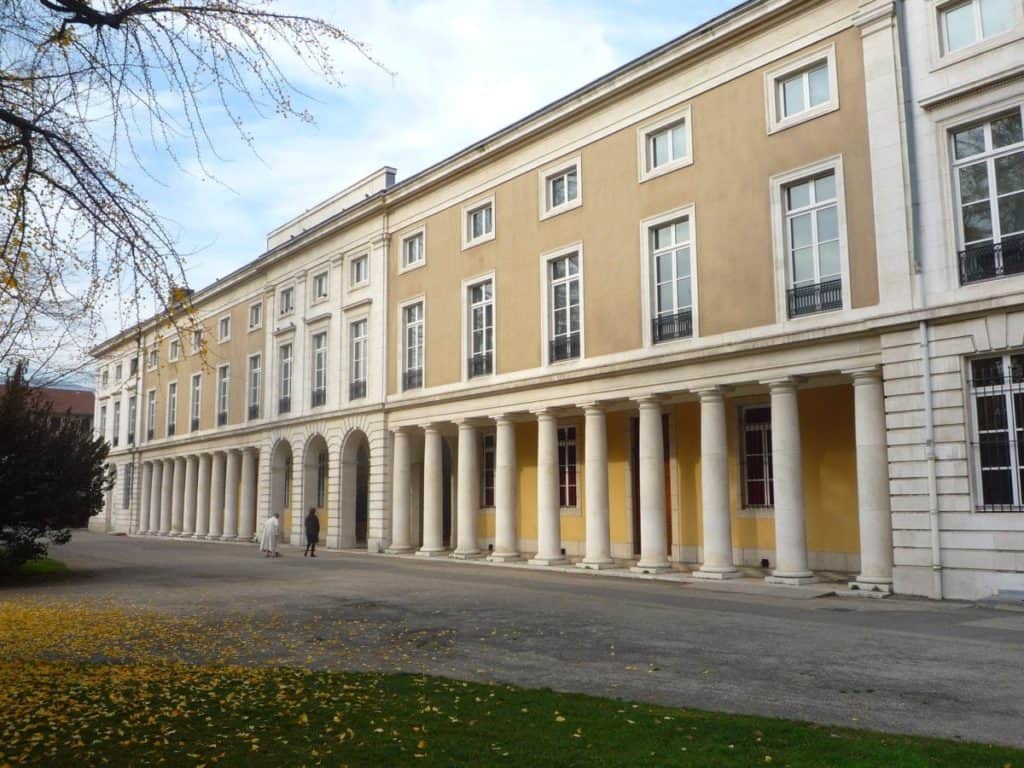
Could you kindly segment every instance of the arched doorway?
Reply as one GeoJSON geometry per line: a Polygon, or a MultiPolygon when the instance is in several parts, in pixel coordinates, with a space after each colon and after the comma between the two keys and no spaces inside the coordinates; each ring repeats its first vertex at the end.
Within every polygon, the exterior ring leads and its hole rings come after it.
{"type": "Polygon", "coordinates": [[[369,496],[370,454],[368,437],[360,430],[353,430],[346,438],[342,452],[341,463],[342,480],[339,541],[338,545],[342,548],[366,547],[368,538],[369,496]]]}
{"type": "Polygon", "coordinates": [[[271,458],[271,501],[270,514],[279,514],[281,527],[281,534],[284,541],[292,542],[292,520],[293,456],[290,444],[284,440],[280,440],[274,446],[271,458]]]}
{"type": "MultiPolygon", "coordinates": [[[[325,439],[319,435],[314,435],[307,443],[303,459],[303,507],[301,511],[303,520],[310,508],[314,509],[320,523],[319,543],[324,543],[327,530],[328,489],[329,477],[329,453],[325,439]]],[[[304,528],[299,542],[305,544],[304,528]]]]}

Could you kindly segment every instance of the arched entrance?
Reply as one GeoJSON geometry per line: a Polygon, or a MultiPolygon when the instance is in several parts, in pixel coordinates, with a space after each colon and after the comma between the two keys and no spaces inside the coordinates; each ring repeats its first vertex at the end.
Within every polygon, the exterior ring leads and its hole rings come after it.
{"type": "Polygon", "coordinates": [[[279,515],[280,519],[282,540],[292,542],[293,455],[290,444],[284,440],[280,440],[274,446],[271,458],[271,500],[270,513],[279,515]]]}
{"type": "MultiPolygon", "coordinates": [[[[303,520],[310,508],[314,509],[320,523],[320,544],[325,541],[328,522],[327,515],[329,468],[329,453],[325,439],[319,435],[314,435],[307,443],[303,459],[303,507],[301,511],[303,520]]],[[[305,533],[304,528],[300,540],[301,545],[305,543],[305,533]]]]}
{"type": "Polygon", "coordinates": [[[343,548],[366,547],[368,536],[370,454],[368,437],[361,430],[353,430],[347,437],[342,451],[341,464],[342,477],[339,547],[343,548]]]}

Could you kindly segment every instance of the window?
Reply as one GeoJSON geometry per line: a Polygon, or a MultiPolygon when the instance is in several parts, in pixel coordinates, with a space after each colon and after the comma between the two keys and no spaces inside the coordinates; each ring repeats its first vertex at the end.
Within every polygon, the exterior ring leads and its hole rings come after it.
{"type": "Polygon", "coordinates": [[[201,329],[197,329],[192,332],[192,353],[199,353],[202,347],[203,334],[201,329]]]}
{"type": "Polygon", "coordinates": [[[582,203],[581,174],[581,159],[577,157],[567,163],[541,174],[540,207],[542,219],[579,207],[582,203]]]}
{"type": "Polygon", "coordinates": [[[691,107],[686,107],[640,127],[638,133],[640,180],[643,181],[692,164],[691,107]]]}
{"type": "Polygon", "coordinates": [[[281,345],[279,349],[279,406],[278,410],[279,414],[284,414],[290,412],[293,354],[293,347],[291,343],[281,345]]]}
{"type": "Polygon", "coordinates": [[[122,508],[129,509],[132,493],[134,468],[134,464],[130,462],[125,465],[123,487],[122,508]]]}
{"type": "Polygon", "coordinates": [[[463,209],[464,218],[463,249],[494,239],[494,201],[492,197],[487,202],[463,209]]]}
{"type": "Polygon", "coordinates": [[[115,366],[115,370],[114,377],[115,383],[120,382],[122,378],[123,368],[123,364],[118,362],[115,366]]]}
{"type": "Polygon", "coordinates": [[[350,324],[350,389],[349,396],[350,400],[357,400],[366,396],[367,352],[367,320],[363,319],[355,321],[350,324]]]}
{"type": "Polygon", "coordinates": [[[766,75],[766,97],[768,101],[768,133],[774,133],[839,109],[835,46],[828,47],[810,54],[766,75]]]}
{"type": "Polygon", "coordinates": [[[549,345],[549,362],[554,362],[578,358],[581,354],[581,302],[580,257],[577,251],[549,260],[547,267],[548,271],[550,316],[549,345]]]}
{"type": "Polygon", "coordinates": [[[313,277],[313,302],[324,300],[328,297],[328,279],[329,273],[325,271],[317,274],[313,277]]]}
{"type": "Polygon", "coordinates": [[[1014,0],[968,0],[967,2],[951,3],[940,9],[940,22],[943,52],[947,54],[956,52],[984,40],[994,37],[1010,30],[1015,24],[1014,0]]]}
{"type": "Polygon", "coordinates": [[[322,451],[318,454],[317,463],[316,507],[321,508],[326,507],[328,472],[328,464],[326,452],[322,451]]]}
{"type": "Polygon", "coordinates": [[[313,375],[312,406],[323,406],[326,401],[326,383],[327,331],[315,333],[312,338],[312,367],[313,375]]]}
{"type": "Polygon", "coordinates": [[[743,503],[745,508],[770,508],[774,506],[772,452],[771,408],[767,406],[746,407],[742,411],[742,465],[743,503]]]}
{"type": "Polygon", "coordinates": [[[786,255],[789,284],[787,303],[789,317],[843,308],[843,300],[840,231],[840,217],[836,173],[832,170],[813,177],[802,179],[788,185],[784,189],[786,255]]]}
{"type": "Polygon", "coordinates": [[[559,427],[558,432],[559,489],[560,507],[565,508],[573,508],[577,506],[577,452],[576,427],[559,427]]]}
{"type": "Polygon", "coordinates": [[[350,286],[357,286],[367,283],[369,278],[368,267],[368,255],[363,255],[353,259],[350,264],[350,286]]]}
{"type": "Polygon", "coordinates": [[[402,269],[408,269],[425,263],[425,230],[421,230],[402,239],[402,244],[401,248],[402,256],[402,269]]]}
{"type": "Polygon", "coordinates": [[[177,382],[169,382],[168,387],[167,412],[166,427],[166,435],[171,436],[175,434],[176,428],[177,402],[177,382]]]}
{"type": "Polygon", "coordinates": [[[228,416],[230,385],[230,366],[226,364],[217,368],[217,425],[222,426],[228,423],[228,416]]]}
{"type": "Polygon", "coordinates": [[[113,417],[112,440],[112,445],[116,447],[119,443],[120,427],[120,422],[121,404],[120,400],[115,400],[113,403],[113,417]]]}
{"type": "Polygon", "coordinates": [[[128,445],[135,445],[135,437],[137,417],[137,397],[133,395],[128,399],[128,423],[127,427],[128,431],[128,445]]]}
{"type": "Polygon", "coordinates": [[[691,216],[687,216],[649,226],[647,232],[650,266],[653,316],[651,338],[653,343],[693,336],[693,280],[691,216]]]}
{"type": "Polygon", "coordinates": [[[170,362],[174,362],[178,360],[180,355],[180,344],[178,339],[172,339],[169,343],[169,347],[168,358],[170,362]]]}
{"type": "Polygon", "coordinates": [[[159,362],[159,351],[157,347],[153,347],[153,348],[149,350],[148,359],[148,366],[150,369],[154,369],[158,366],[159,362]]]}
{"type": "Polygon", "coordinates": [[[192,376],[191,381],[190,404],[190,431],[197,431],[200,426],[201,404],[201,374],[197,373],[192,376]]]}
{"type": "Polygon", "coordinates": [[[969,382],[974,420],[972,451],[975,465],[976,501],[987,511],[1018,511],[1023,504],[1022,497],[1024,486],[1024,354],[1017,353],[974,360],[970,362],[969,382]]]}
{"type": "Polygon", "coordinates": [[[129,362],[129,376],[134,376],[138,373],[139,363],[139,357],[132,357],[129,362]]]}
{"type": "Polygon", "coordinates": [[[261,301],[250,305],[248,315],[248,326],[249,330],[254,330],[260,328],[262,325],[262,313],[263,305],[261,301]]]}
{"type": "Polygon", "coordinates": [[[248,419],[259,419],[260,412],[260,408],[262,364],[260,353],[249,356],[248,381],[248,385],[247,389],[248,395],[248,419]]]}
{"type": "Polygon", "coordinates": [[[959,255],[960,284],[1024,272],[1024,125],[1022,109],[1018,108],[976,125],[954,131],[951,138],[962,250],[959,255]]]}
{"type": "Polygon", "coordinates": [[[285,316],[290,315],[294,310],[294,290],[291,286],[281,291],[279,297],[279,316],[285,316]]]}
{"type": "Polygon", "coordinates": [[[101,385],[105,387],[108,385],[109,379],[109,368],[104,368],[101,373],[101,385]]]}
{"type": "Polygon", "coordinates": [[[482,455],[481,500],[481,507],[492,509],[495,505],[495,478],[496,456],[496,439],[494,433],[487,433],[482,436],[482,455]]]}
{"type": "Polygon", "coordinates": [[[219,341],[223,342],[230,339],[231,331],[231,320],[230,316],[225,316],[219,319],[219,341]]]}
{"type": "Polygon", "coordinates": [[[424,340],[424,306],[422,301],[403,307],[402,312],[403,344],[403,390],[415,389],[423,386],[424,340]]]}
{"type": "Polygon", "coordinates": [[[468,321],[470,354],[467,364],[467,373],[469,378],[492,374],[494,370],[494,312],[493,279],[488,279],[468,287],[468,321]]]}
{"type": "Polygon", "coordinates": [[[155,435],[156,411],[156,390],[149,390],[147,394],[146,424],[147,430],[146,435],[147,441],[152,440],[155,435]]]}
{"type": "Polygon", "coordinates": [[[99,426],[99,435],[104,438],[106,437],[107,413],[107,407],[105,404],[100,407],[99,426]]]}

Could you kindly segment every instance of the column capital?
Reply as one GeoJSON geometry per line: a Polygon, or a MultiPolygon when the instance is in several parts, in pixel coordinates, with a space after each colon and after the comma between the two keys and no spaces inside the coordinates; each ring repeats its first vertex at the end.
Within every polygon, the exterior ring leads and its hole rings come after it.
{"type": "Polygon", "coordinates": [[[662,406],[661,396],[657,394],[650,394],[630,398],[640,409],[651,408],[651,409],[656,408],[660,410],[662,406]]]}
{"type": "Polygon", "coordinates": [[[770,391],[780,391],[795,390],[803,380],[801,377],[791,376],[780,376],[780,377],[764,379],[759,382],[770,387],[770,391]]]}
{"type": "Polygon", "coordinates": [[[606,412],[606,405],[605,401],[594,400],[578,404],[578,407],[582,409],[585,414],[599,414],[604,415],[606,412]]]}
{"type": "Polygon", "coordinates": [[[726,385],[710,385],[703,387],[699,387],[692,390],[694,394],[698,395],[701,401],[710,400],[721,400],[733,388],[726,385]]]}
{"type": "Polygon", "coordinates": [[[854,384],[868,382],[881,382],[881,370],[880,366],[866,366],[864,367],[843,370],[842,373],[851,377],[854,384]]]}
{"type": "Polygon", "coordinates": [[[555,420],[556,418],[554,410],[552,407],[541,407],[543,408],[531,409],[529,412],[539,421],[555,420]]]}
{"type": "Polygon", "coordinates": [[[496,414],[492,418],[496,426],[507,425],[511,425],[515,423],[510,413],[505,412],[496,414]]]}

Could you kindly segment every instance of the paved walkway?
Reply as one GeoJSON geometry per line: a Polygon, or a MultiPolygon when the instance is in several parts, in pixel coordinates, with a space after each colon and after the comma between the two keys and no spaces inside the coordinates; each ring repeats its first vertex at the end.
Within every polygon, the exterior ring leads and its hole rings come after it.
{"type": "Polygon", "coordinates": [[[595,576],[350,553],[323,552],[315,561],[288,547],[277,561],[260,557],[254,546],[105,536],[80,532],[68,546],[52,551],[79,575],[60,583],[0,591],[0,600],[25,593],[66,598],[105,597],[176,613],[203,612],[265,616],[283,633],[303,633],[308,626],[344,627],[352,653],[333,661],[334,667],[372,666],[575,691],[708,709],[779,716],[860,727],[1024,746],[1024,613],[900,598],[877,600],[811,596],[807,591],[713,591],[699,584],[595,576]],[[392,645],[401,651],[383,657],[378,651],[392,645]]]}

